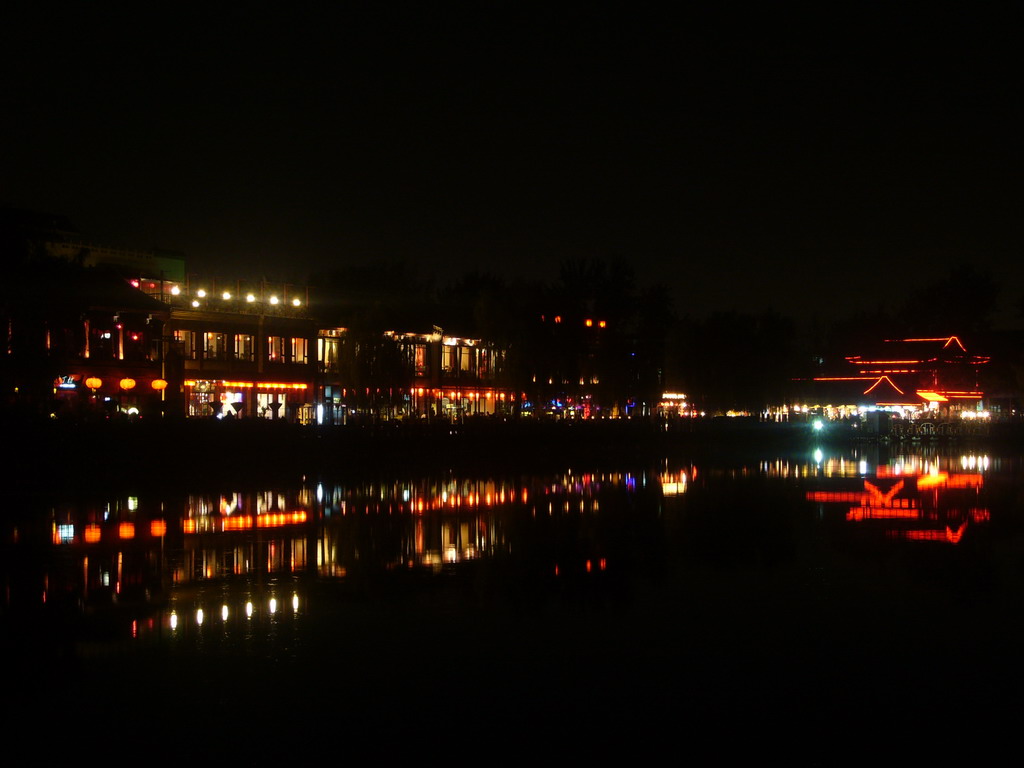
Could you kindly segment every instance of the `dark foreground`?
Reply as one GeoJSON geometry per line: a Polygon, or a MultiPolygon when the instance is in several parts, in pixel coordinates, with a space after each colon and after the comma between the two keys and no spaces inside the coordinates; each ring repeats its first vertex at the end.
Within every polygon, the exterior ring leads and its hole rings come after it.
{"type": "MultiPolygon", "coordinates": [[[[558,761],[722,765],[779,762],[789,765],[932,764],[1012,762],[1018,745],[1023,628],[1017,592],[977,599],[972,588],[957,589],[948,572],[935,587],[879,580],[863,584],[864,572],[803,564],[789,569],[763,564],[740,569],[695,568],[658,584],[568,588],[539,602],[502,582],[507,574],[481,573],[474,579],[379,585],[368,594],[322,594],[316,598],[317,630],[278,638],[272,647],[134,648],[112,648],[99,640],[65,655],[6,648],[7,744],[72,758],[97,752],[144,761],[183,757],[209,763],[224,760],[300,760],[326,755],[386,762],[411,760],[471,765],[558,761]]],[[[952,571],[972,579],[962,563],[952,571]]]]}

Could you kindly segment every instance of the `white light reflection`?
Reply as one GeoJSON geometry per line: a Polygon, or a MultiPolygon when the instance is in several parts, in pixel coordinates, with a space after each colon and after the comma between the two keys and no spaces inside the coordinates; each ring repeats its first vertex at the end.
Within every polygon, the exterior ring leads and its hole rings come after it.
{"type": "Polygon", "coordinates": [[[960,461],[962,469],[976,470],[980,471],[989,469],[989,456],[980,456],[970,455],[968,456],[962,456],[960,461]]]}
{"type": "Polygon", "coordinates": [[[198,608],[196,612],[196,622],[200,627],[203,623],[204,617],[204,613],[202,608],[198,608]]]}
{"type": "Polygon", "coordinates": [[[223,604],[221,611],[221,616],[223,621],[227,621],[229,614],[229,610],[227,604],[223,604]]]}
{"type": "Polygon", "coordinates": [[[251,601],[247,601],[245,607],[245,611],[247,618],[251,618],[253,613],[253,605],[251,601]]]}

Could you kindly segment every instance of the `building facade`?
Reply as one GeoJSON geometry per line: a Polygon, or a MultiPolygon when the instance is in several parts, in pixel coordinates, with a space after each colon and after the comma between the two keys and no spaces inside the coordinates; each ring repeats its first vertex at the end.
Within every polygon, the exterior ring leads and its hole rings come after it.
{"type": "Polygon", "coordinates": [[[395,420],[429,420],[439,418],[454,421],[480,416],[497,417],[511,416],[518,412],[519,397],[512,386],[507,365],[507,350],[496,344],[482,340],[445,335],[440,329],[427,333],[407,332],[361,333],[345,328],[320,329],[317,344],[321,380],[318,393],[318,420],[324,423],[346,423],[352,419],[395,420]]]}
{"type": "Polygon", "coordinates": [[[305,299],[284,285],[228,286],[191,281],[183,285],[165,282],[158,287],[170,311],[165,336],[168,381],[176,397],[175,410],[186,417],[283,419],[290,422],[313,423],[317,388],[316,323],[307,315],[305,299]]]}
{"type": "Polygon", "coordinates": [[[868,412],[884,412],[905,420],[925,419],[943,421],[987,418],[985,393],[981,385],[984,368],[991,362],[987,356],[970,354],[958,336],[890,339],[882,342],[871,351],[844,357],[842,370],[813,378],[813,395],[822,414],[832,418],[852,418],[868,412]]]}

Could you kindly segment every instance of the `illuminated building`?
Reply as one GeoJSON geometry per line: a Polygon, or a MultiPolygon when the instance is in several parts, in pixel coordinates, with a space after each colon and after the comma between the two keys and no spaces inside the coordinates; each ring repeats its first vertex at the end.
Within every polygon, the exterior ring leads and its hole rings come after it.
{"type": "Polygon", "coordinates": [[[675,392],[664,392],[655,409],[655,414],[661,418],[670,418],[687,417],[692,418],[700,415],[692,403],[688,399],[686,394],[675,392]]]}
{"type": "MultiPolygon", "coordinates": [[[[314,398],[316,390],[316,324],[306,313],[307,301],[305,292],[298,293],[288,285],[203,283],[193,280],[183,285],[158,286],[171,311],[166,331],[168,379],[178,385],[178,410],[188,417],[283,419],[308,424],[314,419],[314,398]]],[[[157,286],[144,283],[139,287],[144,291],[157,286]]]]}
{"type": "Polygon", "coordinates": [[[431,333],[352,333],[343,328],[322,328],[308,313],[306,291],[283,285],[174,281],[143,277],[128,279],[104,270],[69,266],[65,278],[50,277],[36,312],[9,318],[8,346],[26,352],[17,360],[9,359],[12,392],[35,393],[41,408],[51,408],[55,416],[81,416],[85,412],[183,416],[187,418],[261,418],[299,423],[345,424],[351,416],[385,419],[440,417],[451,419],[513,413],[518,399],[507,381],[506,350],[486,341],[431,333]]]}
{"type": "Polygon", "coordinates": [[[337,424],[344,423],[352,416],[367,416],[386,420],[441,417],[452,420],[475,416],[511,415],[515,412],[518,397],[510,385],[506,365],[506,350],[487,341],[446,335],[439,329],[426,333],[387,331],[381,334],[357,334],[346,328],[320,329],[317,344],[321,378],[318,402],[322,404],[320,422],[337,424]]]}
{"type": "Polygon", "coordinates": [[[0,208],[0,225],[7,262],[3,295],[0,299],[0,321],[5,332],[4,355],[0,364],[0,383],[11,405],[39,416],[87,418],[160,414],[167,380],[163,377],[161,340],[168,313],[166,305],[138,291],[125,280],[126,275],[146,275],[152,278],[184,272],[183,260],[169,253],[131,249],[85,240],[62,216],[0,208]]]}
{"type": "Polygon", "coordinates": [[[813,378],[816,408],[822,415],[833,418],[862,417],[866,414],[883,414],[881,431],[888,431],[888,416],[906,420],[927,420],[934,422],[985,419],[985,392],[980,388],[980,370],[989,363],[989,357],[969,354],[958,336],[885,340],[875,352],[846,356],[841,370],[813,378]]]}
{"type": "Polygon", "coordinates": [[[30,307],[14,307],[5,319],[7,353],[3,375],[6,391],[17,393],[20,403],[42,415],[84,417],[160,414],[164,387],[161,340],[168,313],[166,306],[136,291],[119,276],[104,269],[84,269],[69,265],[53,268],[40,286],[26,286],[26,292],[33,295],[30,307]]]}
{"type": "Polygon", "coordinates": [[[310,315],[308,289],[258,282],[203,280],[186,273],[184,260],[171,254],[88,243],[60,217],[0,209],[0,221],[13,264],[0,310],[6,336],[0,378],[19,408],[52,417],[175,416],[190,418],[260,418],[298,423],[344,424],[350,416],[389,419],[511,414],[519,400],[507,381],[505,349],[485,341],[433,332],[351,332],[346,328],[326,327],[310,315]]]}

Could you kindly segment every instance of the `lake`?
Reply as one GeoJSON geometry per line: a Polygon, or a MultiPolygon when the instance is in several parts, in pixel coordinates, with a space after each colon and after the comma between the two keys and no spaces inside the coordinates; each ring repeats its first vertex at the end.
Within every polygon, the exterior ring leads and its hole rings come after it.
{"type": "Polygon", "coordinates": [[[21,489],[3,517],[3,634],[7,673],[7,740],[25,739],[44,755],[84,756],[97,751],[145,761],[176,755],[206,760],[312,758],[504,763],[535,759],[718,762],[773,758],[800,765],[835,765],[872,759],[987,760],[1016,737],[1024,622],[1024,512],[1021,455],[932,445],[864,446],[670,458],[542,470],[322,470],[288,481],[173,485],[123,494],[91,486],[21,489]]]}

